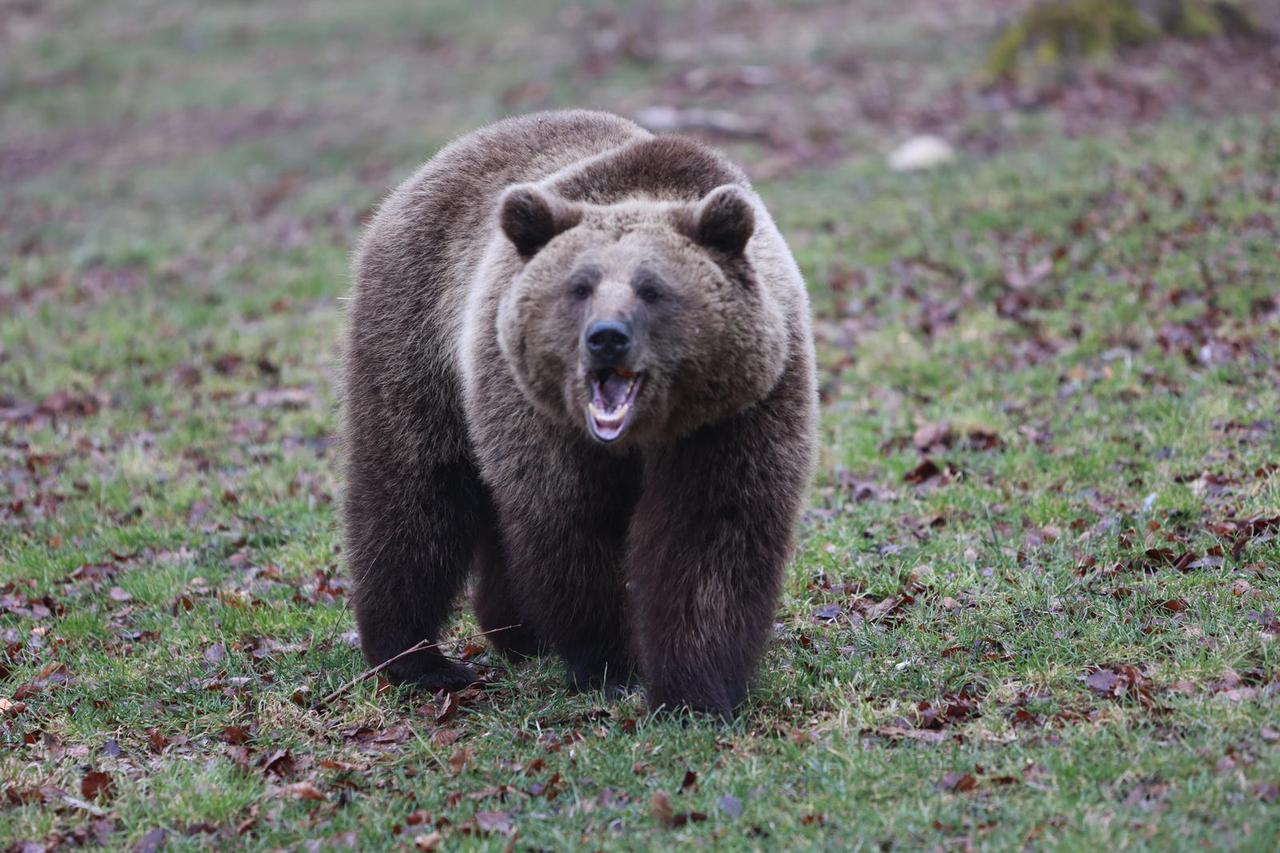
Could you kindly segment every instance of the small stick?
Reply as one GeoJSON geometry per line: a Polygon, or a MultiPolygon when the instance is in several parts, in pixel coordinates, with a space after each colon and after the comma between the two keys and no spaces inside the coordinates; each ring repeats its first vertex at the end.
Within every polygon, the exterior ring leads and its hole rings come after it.
{"type": "Polygon", "coordinates": [[[429,642],[424,639],[392,657],[375,666],[364,671],[320,700],[314,707],[316,711],[328,704],[361,682],[375,675],[397,661],[411,654],[433,648],[437,648],[448,642],[465,642],[496,633],[520,627],[520,625],[509,625],[503,627],[480,632],[460,638],[455,641],[447,641],[429,642]]]}

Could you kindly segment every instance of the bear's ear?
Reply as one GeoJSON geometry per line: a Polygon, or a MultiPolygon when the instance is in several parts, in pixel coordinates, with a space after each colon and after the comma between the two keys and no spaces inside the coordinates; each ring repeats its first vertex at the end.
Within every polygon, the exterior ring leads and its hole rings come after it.
{"type": "Polygon", "coordinates": [[[733,257],[741,254],[754,231],[755,219],[753,206],[741,187],[731,184],[718,187],[706,195],[694,208],[686,229],[689,236],[701,245],[733,257]]]}
{"type": "Polygon", "coordinates": [[[499,204],[499,222],[504,233],[523,257],[530,258],[546,245],[552,238],[577,224],[581,217],[581,212],[570,203],[531,185],[515,185],[506,190],[499,204]]]}

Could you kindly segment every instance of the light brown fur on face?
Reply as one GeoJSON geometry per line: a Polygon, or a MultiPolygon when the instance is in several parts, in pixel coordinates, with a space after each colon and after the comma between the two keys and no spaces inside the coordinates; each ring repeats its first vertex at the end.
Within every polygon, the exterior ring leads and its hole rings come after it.
{"type": "MultiPolygon", "coordinates": [[[[498,278],[496,330],[500,348],[521,391],[549,418],[587,432],[589,354],[584,345],[585,330],[601,320],[630,324],[635,336],[624,366],[642,378],[632,423],[616,443],[619,447],[669,442],[709,422],[725,418],[761,398],[778,380],[785,358],[785,323],[774,295],[756,279],[756,271],[735,258],[721,264],[685,233],[697,212],[697,204],[632,202],[612,207],[575,209],[575,225],[536,254],[510,282],[498,278]]],[[[484,318],[468,317],[468,322],[484,323],[484,318]]]]}
{"type": "MultiPolygon", "coordinates": [[[[486,629],[520,623],[494,640],[514,655],[551,647],[565,659],[571,683],[581,686],[640,672],[652,705],[685,705],[727,716],[744,697],[768,632],[813,462],[817,398],[807,300],[800,274],[766,210],[735,166],[696,142],[651,136],[627,121],[598,112],[541,113],[487,127],[445,149],[387,199],[360,246],[349,340],[344,436],[348,452],[345,522],[358,620],[367,657],[376,662],[438,632],[471,566],[477,570],[476,610],[486,629]]],[[[393,664],[391,676],[433,688],[461,683],[471,675],[437,654],[422,653],[393,664]]]]}

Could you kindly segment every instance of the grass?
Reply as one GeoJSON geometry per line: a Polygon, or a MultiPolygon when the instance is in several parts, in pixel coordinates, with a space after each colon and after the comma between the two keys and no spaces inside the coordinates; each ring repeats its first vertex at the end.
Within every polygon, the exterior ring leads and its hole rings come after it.
{"type": "MultiPolygon", "coordinates": [[[[869,151],[813,163],[758,182],[811,283],[823,376],[823,458],[772,644],[751,700],[734,726],[645,715],[641,696],[566,695],[554,660],[493,672],[490,686],[445,700],[365,681],[317,711],[315,701],[360,673],[335,520],[334,375],[349,247],[378,196],[447,138],[511,109],[498,95],[545,74],[545,104],[642,105],[667,91],[669,66],[616,57],[596,77],[583,70],[574,14],[543,3],[528,25],[461,4],[440,4],[430,20],[389,4],[226,7],[68,4],[11,16],[0,57],[0,169],[7,203],[0,213],[0,741],[0,841],[291,848],[314,842],[372,848],[432,843],[461,848],[632,849],[690,844],[745,848],[1270,848],[1280,829],[1278,593],[1280,307],[1276,302],[1280,129],[1270,118],[1170,116],[1157,123],[1066,141],[1029,118],[1026,142],[919,177],[894,175],[869,151]]],[[[814,54],[915,55],[936,21],[918,4],[897,5],[889,44],[866,32],[826,31],[814,54]]],[[[919,85],[927,90],[981,56],[979,5],[919,85]]],[[[726,46],[717,61],[778,62],[797,47],[750,43],[726,46]]],[[[795,3],[793,35],[821,30],[823,6],[795,3]]],[[[754,169],[771,153],[745,142],[733,148],[754,169]]],[[[859,128],[849,138],[890,141],[885,129],[859,128]]],[[[892,12],[890,4],[866,3],[872,25],[892,12]]],[[[455,652],[497,664],[461,640],[455,652]]]]}

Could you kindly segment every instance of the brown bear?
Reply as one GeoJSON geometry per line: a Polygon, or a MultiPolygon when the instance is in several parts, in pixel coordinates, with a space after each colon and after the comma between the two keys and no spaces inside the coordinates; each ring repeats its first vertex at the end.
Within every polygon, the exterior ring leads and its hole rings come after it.
{"type": "MultiPolygon", "coordinates": [[[[567,111],[516,117],[483,128],[444,148],[384,201],[359,245],[346,356],[344,442],[346,454],[345,539],[364,654],[375,665],[440,632],[472,569],[474,612],[485,631],[516,625],[489,638],[510,657],[551,648],[564,659],[571,687],[625,682],[637,667],[651,707],[687,707],[728,717],[744,698],[769,633],[814,462],[817,400],[809,308],[804,283],[788,248],[741,170],[717,152],[691,140],[654,136],[630,121],[601,112],[567,111]]],[[[470,669],[433,649],[402,657],[386,670],[391,679],[432,689],[461,687],[474,679],[470,669]]]]}

